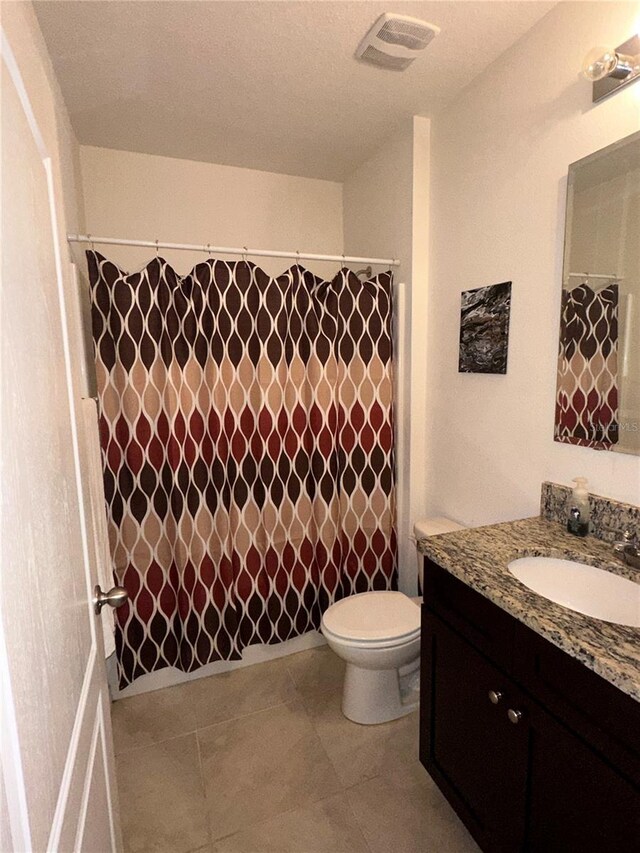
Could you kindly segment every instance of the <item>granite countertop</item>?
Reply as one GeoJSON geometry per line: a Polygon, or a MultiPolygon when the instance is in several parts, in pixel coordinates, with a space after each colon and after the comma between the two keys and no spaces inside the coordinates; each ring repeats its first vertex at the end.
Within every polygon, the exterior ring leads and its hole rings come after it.
{"type": "Polygon", "coordinates": [[[554,603],[527,588],[508,571],[507,565],[511,560],[525,556],[550,556],[577,560],[606,569],[640,583],[640,572],[613,558],[612,545],[590,536],[581,539],[570,534],[558,523],[536,517],[422,538],[417,543],[420,552],[522,622],[632,697],[640,702],[640,629],[618,625],[586,616],[554,603]]]}

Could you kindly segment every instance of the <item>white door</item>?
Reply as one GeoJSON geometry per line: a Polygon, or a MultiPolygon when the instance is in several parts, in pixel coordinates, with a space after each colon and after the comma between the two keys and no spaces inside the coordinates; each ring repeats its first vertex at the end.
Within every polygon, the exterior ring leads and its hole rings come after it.
{"type": "Polygon", "coordinates": [[[2,555],[0,617],[0,667],[2,711],[2,785],[0,789],[0,844],[16,851],[115,851],[121,849],[115,790],[109,707],[100,619],[109,618],[109,607],[101,618],[94,614],[91,602],[96,570],[88,476],[88,438],[80,413],[79,337],[72,303],[72,270],[61,247],[63,222],[55,176],[57,150],[49,151],[30,104],[37,93],[28,91],[4,32],[2,38],[2,261],[1,319],[2,397],[2,555]]]}

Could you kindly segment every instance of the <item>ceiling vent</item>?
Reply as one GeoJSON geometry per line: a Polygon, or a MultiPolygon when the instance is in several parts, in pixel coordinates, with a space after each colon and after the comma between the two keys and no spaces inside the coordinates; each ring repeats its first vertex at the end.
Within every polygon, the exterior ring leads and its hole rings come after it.
{"type": "Polygon", "coordinates": [[[376,21],[359,45],[355,55],[358,59],[387,69],[403,71],[411,64],[418,55],[440,31],[439,27],[411,17],[384,12],[376,21]]]}

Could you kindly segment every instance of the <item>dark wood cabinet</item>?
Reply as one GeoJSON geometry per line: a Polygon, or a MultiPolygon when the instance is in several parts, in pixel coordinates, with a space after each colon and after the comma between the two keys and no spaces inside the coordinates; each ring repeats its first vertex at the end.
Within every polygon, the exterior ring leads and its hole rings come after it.
{"type": "Polygon", "coordinates": [[[636,853],[640,848],[640,705],[433,563],[426,561],[422,630],[420,759],[483,849],[492,853],[636,853]]]}
{"type": "Polygon", "coordinates": [[[467,824],[473,827],[487,849],[508,851],[516,849],[524,831],[524,816],[521,804],[526,792],[527,742],[523,725],[510,724],[507,715],[507,695],[515,696],[508,679],[468,642],[431,613],[423,625],[423,660],[430,663],[428,671],[423,668],[422,726],[424,735],[422,759],[438,783],[444,783],[467,824]]]}
{"type": "Polygon", "coordinates": [[[533,853],[567,853],[571,851],[625,853],[640,850],[640,790],[618,770],[596,752],[575,733],[559,723],[552,715],[530,702],[529,738],[530,744],[530,760],[528,769],[529,793],[526,804],[527,824],[524,849],[533,853]]]}

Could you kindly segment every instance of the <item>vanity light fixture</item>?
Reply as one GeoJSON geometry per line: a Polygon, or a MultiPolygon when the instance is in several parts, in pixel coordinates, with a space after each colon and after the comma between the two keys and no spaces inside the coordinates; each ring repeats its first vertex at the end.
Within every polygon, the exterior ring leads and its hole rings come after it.
{"type": "Polygon", "coordinates": [[[594,104],[632,82],[640,79],[640,35],[636,34],[616,48],[605,46],[594,47],[586,56],[583,63],[582,75],[593,83],[593,99],[594,104]]]}

